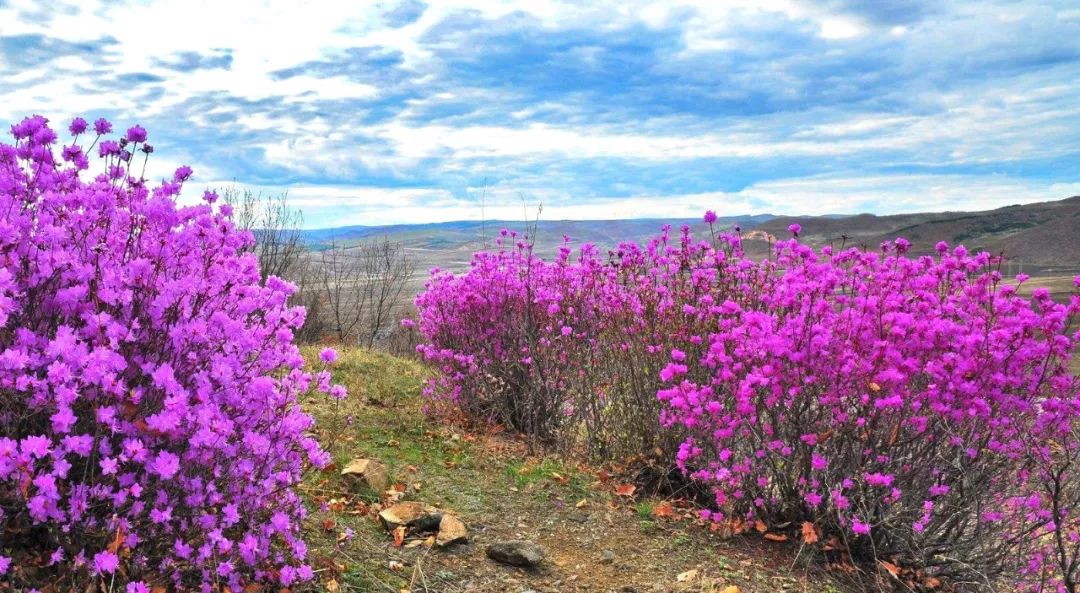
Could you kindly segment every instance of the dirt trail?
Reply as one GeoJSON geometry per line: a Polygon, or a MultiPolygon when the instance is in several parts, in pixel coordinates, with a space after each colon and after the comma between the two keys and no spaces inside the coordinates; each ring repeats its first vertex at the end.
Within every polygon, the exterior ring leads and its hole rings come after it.
{"type": "Polygon", "coordinates": [[[618,480],[554,458],[528,458],[520,445],[504,437],[476,437],[431,423],[423,416],[418,393],[426,370],[413,363],[366,352],[346,352],[334,373],[352,392],[347,403],[311,402],[308,407],[320,423],[320,436],[334,455],[336,469],[311,476],[303,489],[315,509],[308,523],[308,538],[322,586],[334,591],[553,593],[745,592],[800,591],[819,593],[844,590],[839,583],[804,557],[796,558],[798,545],[764,541],[757,534],[724,539],[696,522],[694,510],[659,500],[640,500],[616,494],[618,480]],[[406,538],[400,548],[376,518],[378,510],[390,503],[385,495],[378,502],[370,493],[356,494],[338,475],[338,469],[357,456],[378,459],[386,465],[402,499],[420,501],[460,517],[469,528],[469,542],[439,549],[424,535],[406,538]],[[545,547],[547,558],[536,570],[499,565],[484,554],[487,544],[510,540],[529,540],[545,547]]]}

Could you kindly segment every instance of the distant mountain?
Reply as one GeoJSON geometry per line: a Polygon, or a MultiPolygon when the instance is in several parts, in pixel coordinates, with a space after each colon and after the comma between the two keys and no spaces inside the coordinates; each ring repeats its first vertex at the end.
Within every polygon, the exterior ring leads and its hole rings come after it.
{"type": "MultiPolygon", "coordinates": [[[[877,246],[880,242],[902,236],[912,242],[915,253],[931,253],[936,243],[942,239],[953,245],[963,244],[973,251],[986,250],[996,254],[1003,253],[1010,262],[1030,273],[1064,274],[1080,272],[1080,195],[1062,200],[1013,206],[978,212],[941,212],[880,216],[869,214],[801,217],[765,215],[720,218],[716,224],[717,229],[727,230],[737,223],[746,231],[756,231],[752,237],[767,233],[777,237],[788,237],[787,226],[796,222],[802,225],[801,239],[814,245],[835,244],[877,246]]],[[[402,243],[413,257],[421,274],[432,267],[456,270],[466,267],[473,251],[491,247],[501,228],[509,228],[521,231],[530,226],[520,221],[459,221],[445,223],[378,226],[356,226],[305,231],[304,238],[313,250],[325,249],[332,241],[346,245],[381,237],[402,243]]],[[[690,221],[679,219],[643,219],[592,221],[541,220],[536,224],[534,236],[538,254],[552,256],[566,234],[574,244],[593,243],[603,248],[611,248],[624,241],[644,243],[657,234],[663,225],[670,224],[676,229],[684,223],[690,224],[697,236],[706,236],[709,228],[699,219],[690,221]]],[[[768,241],[751,239],[745,244],[750,255],[763,256],[768,252],[768,241]]]]}
{"type": "MultiPolygon", "coordinates": [[[[670,224],[676,229],[683,224],[690,224],[696,234],[708,233],[708,227],[699,219],[692,221],[681,219],[628,219],[595,221],[541,220],[534,225],[518,221],[462,221],[441,223],[376,226],[355,226],[304,231],[304,239],[312,250],[324,249],[332,243],[350,245],[362,241],[385,237],[392,241],[401,242],[425,269],[436,266],[453,269],[466,265],[472,253],[486,247],[491,248],[501,229],[512,229],[522,233],[532,228],[537,253],[543,256],[554,255],[566,235],[574,245],[592,243],[604,248],[611,248],[622,242],[644,243],[659,233],[663,225],[670,224]]],[[[737,223],[747,230],[773,219],[773,215],[749,215],[742,217],[719,218],[716,224],[717,229],[728,229],[737,223]]]]}

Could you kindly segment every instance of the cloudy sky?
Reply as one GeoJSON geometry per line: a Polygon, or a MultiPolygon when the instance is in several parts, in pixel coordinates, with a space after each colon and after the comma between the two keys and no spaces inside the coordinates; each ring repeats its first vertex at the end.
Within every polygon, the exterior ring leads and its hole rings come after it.
{"type": "Polygon", "coordinates": [[[286,190],[310,227],[471,219],[521,219],[524,204],[543,204],[544,219],[697,216],[707,207],[723,214],[765,213],[808,214],[989,208],[1080,194],[1080,7],[1077,3],[913,0],[705,0],[698,2],[559,2],[544,0],[403,2],[81,1],[76,3],[0,0],[0,125],[36,112],[64,125],[71,116],[108,117],[120,128],[139,122],[150,130],[158,176],[185,162],[197,170],[190,192],[233,182],[269,193],[286,190]]]}

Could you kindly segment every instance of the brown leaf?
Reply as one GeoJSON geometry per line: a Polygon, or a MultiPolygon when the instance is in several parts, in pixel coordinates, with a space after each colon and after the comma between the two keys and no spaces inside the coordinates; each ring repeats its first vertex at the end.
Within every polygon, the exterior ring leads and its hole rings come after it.
{"type": "Polygon", "coordinates": [[[652,516],[659,518],[670,518],[674,516],[674,513],[671,502],[665,500],[655,506],[652,511],[652,516]]]}
{"type": "Polygon", "coordinates": [[[819,535],[814,525],[810,522],[803,522],[801,530],[802,533],[803,543],[807,545],[811,545],[819,541],[819,535]]]}
{"type": "Polygon", "coordinates": [[[757,519],[754,524],[756,530],[760,533],[765,533],[768,529],[767,525],[761,520],[757,519]]]}
{"type": "Polygon", "coordinates": [[[107,551],[112,553],[117,554],[123,545],[126,535],[124,534],[122,529],[118,529],[113,540],[107,547],[107,551]]]}
{"type": "Polygon", "coordinates": [[[580,509],[585,507],[589,504],[587,499],[582,499],[576,503],[575,507],[580,509]]]}
{"type": "Polygon", "coordinates": [[[322,526],[325,531],[331,531],[335,528],[336,522],[332,519],[323,519],[322,526]]]}
{"type": "Polygon", "coordinates": [[[340,593],[340,586],[335,579],[331,579],[325,583],[327,593],[340,593]]]}
{"type": "Polygon", "coordinates": [[[769,533],[764,534],[764,539],[771,541],[779,542],[783,542],[788,540],[788,536],[783,534],[769,533]]]}
{"type": "Polygon", "coordinates": [[[551,477],[553,479],[560,484],[564,484],[568,483],[569,479],[556,472],[552,472],[551,477]]]}
{"type": "Polygon", "coordinates": [[[891,446],[895,445],[899,438],[900,432],[900,422],[897,422],[894,426],[890,434],[888,443],[890,447],[891,446]]]}
{"type": "Polygon", "coordinates": [[[615,489],[616,495],[621,496],[629,497],[633,496],[636,490],[636,486],[633,484],[619,484],[615,489]]]}
{"type": "Polygon", "coordinates": [[[938,578],[930,576],[925,578],[923,582],[923,586],[928,589],[932,590],[937,588],[941,586],[941,582],[938,578]]]}
{"type": "Polygon", "coordinates": [[[900,572],[900,568],[896,565],[892,563],[888,562],[884,560],[879,560],[879,564],[891,575],[894,577],[898,577],[900,572]]]}
{"type": "Polygon", "coordinates": [[[730,585],[721,590],[720,593],[741,593],[739,587],[735,585],[730,585]]]}
{"type": "Polygon", "coordinates": [[[404,542],[405,535],[406,529],[404,525],[396,527],[393,531],[393,536],[394,540],[393,543],[394,547],[401,547],[404,542]]]}

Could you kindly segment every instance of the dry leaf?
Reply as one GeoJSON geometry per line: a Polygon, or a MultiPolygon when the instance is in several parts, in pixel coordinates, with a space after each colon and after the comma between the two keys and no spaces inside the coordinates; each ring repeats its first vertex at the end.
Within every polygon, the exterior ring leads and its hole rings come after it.
{"type": "Polygon", "coordinates": [[[934,577],[926,577],[923,582],[924,587],[931,590],[940,587],[941,582],[938,578],[934,577]]]}
{"type": "Polygon", "coordinates": [[[783,542],[788,540],[788,536],[783,534],[769,533],[764,534],[764,539],[771,541],[779,542],[783,542]]]}
{"type": "Polygon", "coordinates": [[[899,577],[900,568],[896,565],[891,563],[884,560],[879,560],[879,564],[891,575],[894,577],[899,577]]]}
{"type": "Polygon", "coordinates": [[[587,499],[581,499],[580,501],[575,504],[575,507],[580,509],[586,507],[588,503],[587,499]]]}
{"type": "Polygon", "coordinates": [[[761,520],[757,519],[754,524],[756,530],[760,533],[765,533],[768,529],[767,525],[761,520]]]}
{"type": "Polygon", "coordinates": [[[876,393],[877,392],[881,391],[881,387],[875,382],[871,382],[869,385],[870,390],[876,393]]]}
{"type": "Polygon", "coordinates": [[[688,582],[696,579],[698,575],[698,569],[693,569],[680,574],[676,577],[678,582],[688,582]]]}
{"type": "Polygon", "coordinates": [[[564,484],[568,483],[569,479],[556,472],[553,472],[550,477],[560,484],[564,484]]]}
{"type": "Polygon", "coordinates": [[[322,526],[325,531],[331,531],[335,528],[336,524],[334,520],[329,518],[322,521],[322,526]]]}
{"type": "Polygon", "coordinates": [[[674,516],[674,512],[671,503],[665,500],[655,506],[652,511],[652,516],[659,518],[670,518],[674,516]]]}
{"type": "Polygon", "coordinates": [[[811,545],[819,541],[819,536],[815,527],[811,522],[803,522],[801,530],[802,534],[803,543],[807,545],[811,545]]]}
{"type": "Polygon", "coordinates": [[[389,569],[395,572],[403,572],[405,567],[403,563],[395,560],[391,560],[388,564],[389,569]]]}
{"type": "Polygon", "coordinates": [[[615,491],[616,495],[629,497],[634,495],[637,487],[633,484],[621,484],[616,487],[615,491]]]}
{"type": "Polygon", "coordinates": [[[735,585],[730,585],[721,590],[720,593],[741,593],[739,587],[735,585]]]}
{"type": "Polygon", "coordinates": [[[327,581],[325,585],[328,593],[340,593],[340,586],[336,580],[332,579],[327,581]]]}
{"type": "Polygon", "coordinates": [[[404,541],[406,529],[403,525],[394,529],[393,533],[394,543],[394,547],[401,547],[404,541]]]}

